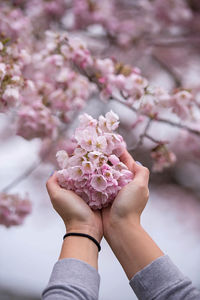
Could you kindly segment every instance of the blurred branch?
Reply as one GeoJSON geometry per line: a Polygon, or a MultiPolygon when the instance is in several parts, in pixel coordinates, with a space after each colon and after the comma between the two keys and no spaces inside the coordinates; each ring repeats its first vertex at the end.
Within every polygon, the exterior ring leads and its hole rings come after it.
{"type": "Polygon", "coordinates": [[[154,121],[167,124],[171,126],[179,128],[189,132],[190,133],[191,133],[200,137],[200,131],[196,130],[191,128],[186,125],[179,123],[177,123],[173,121],[162,118],[158,118],[154,119],[154,121]]]}
{"type": "MultiPolygon", "coordinates": [[[[52,140],[51,144],[50,144],[48,149],[44,155],[38,161],[33,163],[27,170],[16,178],[9,184],[4,188],[2,190],[3,193],[7,192],[9,190],[24,180],[34,172],[48,157],[51,154],[52,148],[65,131],[67,130],[68,124],[66,124],[60,131],[58,135],[55,139],[56,140],[52,140]]],[[[75,119],[80,112],[78,111],[75,113],[74,114],[72,119],[75,119]]]]}
{"type": "Polygon", "coordinates": [[[174,68],[172,68],[162,60],[159,58],[154,54],[152,54],[152,59],[163,69],[172,77],[175,83],[176,87],[180,87],[182,83],[181,79],[178,75],[173,69],[174,68]]]}
{"type": "Polygon", "coordinates": [[[152,141],[153,143],[158,144],[165,144],[170,143],[168,141],[164,141],[158,140],[154,138],[148,134],[146,132],[145,137],[146,138],[152,141]]]}
{"type": "Polygon", "coordinates": [[[44,159],[45,158],[38,160],[39,161],[33,163],[27,170],[16,178],[9,184],[4,188],[3,188],[1,192],[4,193],[8,192],[11,189],[15,186],[17,185],[24,180],[34,172],[40,165],[44,159]]]}
{"type": "MultiPolygon", "coordinates": [[[[171,126],[176,127],[180,129],[182,129],[200,137],[200,131],[196,130],[191,128],[186,125],[179,123],[175,122],[171,120],[166,119],[157,117],[156,118],[152,118],[145,114],[141,113],[140,114],[148,118],[153,121],[161,123],[164,123],[171,126]]],[[[117,101],[125,105],[130,108],[133,112],[138,113],[137,109],[135,109],[132,105],[131,107],[125,103],[127,102],[116,97],[112,97],[112,99],[117,101]]]]}
{"type": "Polygon", "coordinates": [[[130,149],[130,150],[134,151],[138,149],[143,143],[143,141],[145,137],[146,136],[151,124],[152,120],[150,119],[148,120],[143,133],[139,136],[139,139],[134,148],[130,149]]]}
{"type": "Polygon", "coordinates": [[[156,42],[156,40],[151,41],[150,39],[149,44],[150,45],[154,47],[177,47],[190,46],[194,44],[198,44],[200,43],[200,39],[199,35],[195,35],[193,36],[188,36],[190,37],[185,36],[181,37],[175,36],[171,38],[172,39],[165,41],[167,40],[159,40],[159,38],[156,42]]]}
{"type": "MultiPolygon", "coordinates": [[[[144,116],[148,118],[151,121],[159,122],[160,123],[164,123],[173,127],[175,127],[181,129],[198,136],[199,138],[200,136],[200,131],[196,130],[191,128],[186,125],[179,123],[175,122],[171,120],[166,119],[157,117],[156,118],[152,118],[146,114],[139,112],[139,114],[144,116]]],[[[76,68],[78,72],[87,77],[89,81],[95,83],[99,90],[100,92],[102,88],[98,81],[97,81],[95,76],[91,75],[90,75],[85,71],[87,70],[80,69],[80,67],[76,65],[74,65],[76,68]]],[[[115,100],[125,105],[137,114],[138,112],[138,110],[134,107],[127,104],[125,100],[123,100],[115,95],[110,97],[110,100],[115,100]]],[[[126,99],[122,93],[121,96],[125,98],[126,99]]]]}

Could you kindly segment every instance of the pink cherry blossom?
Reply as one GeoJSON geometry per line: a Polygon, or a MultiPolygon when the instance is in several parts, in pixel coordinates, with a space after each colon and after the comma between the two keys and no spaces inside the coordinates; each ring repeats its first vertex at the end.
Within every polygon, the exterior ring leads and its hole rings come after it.
{"type": "Polygon", "coordinates": [[[106,189],[107,183],[106,178],[105,180],[104,176],[100,175],[94,175],[92,176],[91,185],[94,189],[95,190],[100,191],[104,191],[106,189]]]}
{"type": "Polygon", "coordinates": [[[8,227],[14,226],[22,224],[26,216],[31,213],[32,207],[31,203],[27,195],[23,198],[16,194],[12,194],[0,193],[0,224],[2,224],[8,227]]]}
{"type": "Polygon", "coordinates": [[[173,152],[169,151],[167,147],[164,145],[159,145],[153,149],[151,153],[151,156],[153,160],[153,171],[156,172],[161,172],[163,169],[168,167],[172,165],[176,162],[176,156],[173,152]]]}
{"type": "Polygon", "coordinates": [[[109,161],[115,166],[116,165],[120,162],[118,157],[115,155],[110,155],[109,157],[109,161]]]}
{"type": "Polygon", "coordinates": [[[113,131],[117,129],[119,124],[119,117],[112,111],[111,111],[107,113],[105,117],[106,119],[106,125],[109,131],[113,131]]]}
{"type": "Polygon", "coordinates": [[[61,169],[65,169],[67,166],[69,156],[68,155],[66,151],[62,150],[61,150],[57,152],[56,156],[59,166],[61,169]]]}
{"type": "Polygon", "coordinates": [[[86,173],[92,173],[94,169],[94,168],[91,162],[89,161],[83,161],[82,166],[84,168],[82,168],[85,174],[86,173]]]}
{"type": "Polygon", "coordinates": [[[192,117],[192,107],[194,99],[191,93],[185,90],[180,90],[182,91],[179,91],[172,96],[170,104],[171,104],[171,107],[174,113],[176,113],[180,118],[185,119],[192,117]]]}
{"type": "Polygon", "coordinates": [[[51,111],[46,107],[39,102],[37,102],[32,104],[32,106],[25,105],[19,110],[18,117],[17,130],[17,134],[23,137],[28,140],[29,140],[36,137],[40,137],[40,138],[48,136],[51,137],[55,136],[57,132],[58,120],[52,116],[51,111]]]}

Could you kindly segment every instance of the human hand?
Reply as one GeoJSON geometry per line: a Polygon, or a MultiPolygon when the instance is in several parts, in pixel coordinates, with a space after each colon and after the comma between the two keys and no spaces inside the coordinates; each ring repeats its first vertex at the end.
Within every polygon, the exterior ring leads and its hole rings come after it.
{"type": "Polygon", "coordinates": [[[139,271],[156,259],[164,254],[156,244],[140,225],[140,216],[147,203],[149,193],[148,188],[149,173],[148,169],[142,166],[138,165],[127,151],[125,151],[120,159],[126,164],[130,171],[132,171],[134,175],[132,182],[122,188],[111,206],[103,209],[102,213],[104,236],[111,247],[115,255],[122,266],[129,280],[139,271]]]}
{"type": "Polygon", "coordinates": [[[123,163],[127,165],[128,169],[134,173],[134,179],[128,184],[120,190],[112,205],[102,210],[102,215],[104,234],[106,239],[111,239],[113,232],[113,230],[122,225],[125,229],[127,225],[128,226],[136,226],[140,224],[140,217],[142,212],[145,207],[148,200],[149,192],[148,188],[149,174],[149,170],[146,168],[137,164],[133,159],[131,155],[125,150],[123,154],[120,158],[123,163]]]}
{"type": "Polygon", "coordinates": [[[56,171],[49,179],[46,184],[47,188],[52,204],[54,208],[63,220],[66,227],[66,232],[75,232],[84,233],[88,234],[92,236],[99,242],[101,241],[103,234],[102,220],[101,215],[101,211],[98,210],[94,211],[88,206],[82,198],[77,195],[72,191],[61,188],[57,181],[56,171]]]}

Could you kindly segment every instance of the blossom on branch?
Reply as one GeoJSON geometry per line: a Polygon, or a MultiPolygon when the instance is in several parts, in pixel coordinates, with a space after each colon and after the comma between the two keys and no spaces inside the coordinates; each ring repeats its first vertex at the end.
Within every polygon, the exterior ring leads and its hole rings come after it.
{"type": "Polygon", "coordinates": [[[12,194],[0,193],[0,224],[5,225],[3,226],[9,227],[17,225],[21,225],[28,214],[30,214],[32,210],[32,206],[30,201],[27,196],[23,198],[16,194],[12,194]]]}
{"type": "Polygon", "coordinates": [[[168,149],[165,144],[161,144],[152,149],[151,153],[151,157],[153,160],[153,166],[152,170],[155,172],[160,172],[164,169],[172,165],[176,162],[176,157],[174,153],[168,150],[168,149]]]}

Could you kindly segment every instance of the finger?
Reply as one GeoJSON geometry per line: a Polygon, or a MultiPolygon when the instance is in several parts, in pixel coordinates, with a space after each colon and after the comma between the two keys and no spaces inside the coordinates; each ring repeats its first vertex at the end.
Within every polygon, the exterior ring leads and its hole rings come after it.
{"type": "Polygon", "coordinates": [[[128,168],[134,175],[133,183],[134,182],[136,182],[140,184],[147,185],[148,185],[149,177],[149,172],[148,168],[145,167],[136,163],[135,161],[128,151],[125,149],[123,153],[120,158],[120,159],[128,168]]]}
{"type": "Polygon", "coordinates": [[[49,179],[46,184],[47,190],[51,199],[52,203],[54,203],[54,208],[57,201],[62,202],[61,199],[63,200],[64,198],[65,205],[68,205],[74,208],[76,208],[76,205],[81,202],[81,203],[83,202],[86,204],[76,193],[70,190],[63,189],[58,183],[57,178],[57,172],[54,172],[54,173],[49,179]],[[73,199],[75,201],[70,201],[73,199]],[[63,193],[64,191],[64,195],[63,193]]]}
{"type": "Polygon", "coordinates": [[[149,172],[148,168],[145,167],[141,165],[138,165],[135,161],[134,164],[132,166],[132,171],[134,175],[134,177],[133,182],[136,183],[144,185],[148,185],[149,179],[149,172]]]}
{"type": "Polygon", "coordinates": [[[126,148],[123,153],[120,157],[120,160],[127,166],[130,171],[132,171],[134,162],[135,162],[133,158],[127,150],[126,148]]]}
{"type": "Polygon", "coordinates": [[[61,189],[57,181],[57,172],[54,172],[54,173],[48,180],[46,184],[47,190],[50,196],[54,194],[54,193],[60,189],[61,189]]]}

